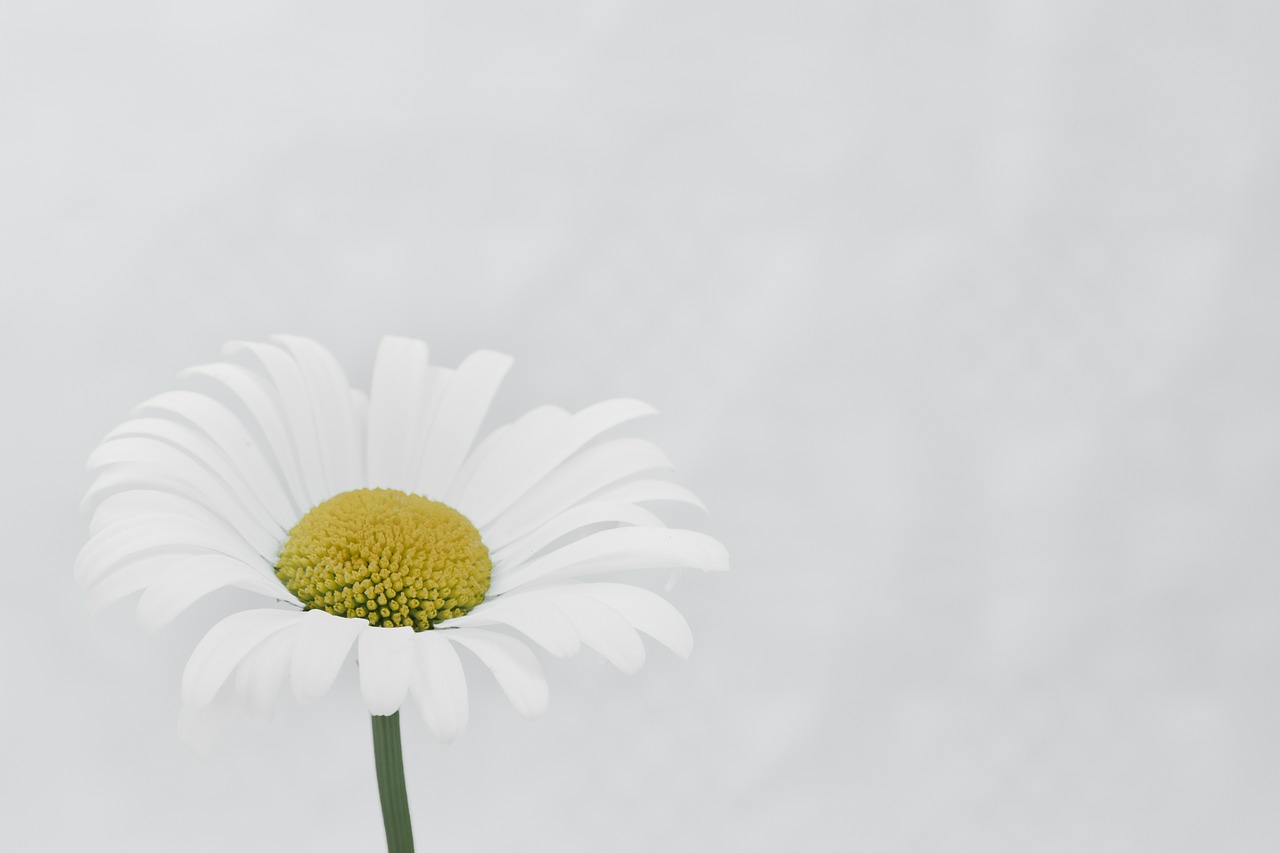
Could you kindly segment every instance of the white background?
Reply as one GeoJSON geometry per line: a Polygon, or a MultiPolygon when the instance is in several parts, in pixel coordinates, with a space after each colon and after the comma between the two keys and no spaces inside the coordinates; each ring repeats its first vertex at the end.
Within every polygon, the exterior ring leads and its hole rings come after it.
{"type": "Polygon", "coordinates": [[[734,560],[730,575],[687,577],[671,596],[693,624],[697,646],[688,664],[655,646],[642,673],[627,679],[589,657],[547,661],[552,707],[538,723],[520,721],[485,673],[473,670],[473,725],[461,743],[443,748],[406,718],[407,773],[420,850],[695,851],[1266,851],[1280,846],[1280,645],[1276,566],[1280,473],[1278,8],[1267,2],[403,2],[8,2],[0,10],[0,376],[3,380],[0,835],[7,850],[378,850],[382,841],[368,727],[349,672],[325,702],[230,730],[206,764],[175,738],[180,668],[204,629],[249,598],[215,597],[154,637],[135,627],[129,603],[89,619],[69,580],[88,520],[77,512],[90,448],[141,399],[176,386],[180,368],[217,359],[222,342],[288,330],[326,342],[363,387],[381,334],[422,336],[446,365],[483,346],[517,356],[493,422],[546,402],[576,408],[613,395],[648,399],[663,415],[635,429],[664,447],[713,515],[671,514],[724,540],[734,560]]]}

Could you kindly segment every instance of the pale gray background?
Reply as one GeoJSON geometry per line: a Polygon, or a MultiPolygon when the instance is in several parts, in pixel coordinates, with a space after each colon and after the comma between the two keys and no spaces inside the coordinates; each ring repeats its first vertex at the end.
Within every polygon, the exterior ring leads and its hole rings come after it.
{"type": "Polygon", "coordinates": [[[175,739],[179,671],[202,631],[247,598],[217,597],[156,637],[141,633],[126,603],[90,621],[68,579],[87,524],[77,511],[90,447],[141,399],[174,386],[178,369],[216,358],[223,340],[291,330],[327,342],[364,385],[380,334],[421,335],[446,364],[482,346],[518,357],[496,415],[625,395],[651,400],[664,414],[636,431],[661,443],[714,515],[676,515],[724,539],[734,559],[731,575],[690,577],[673,593],[698,638],[688,665],[657,648],[642,673],[627,679],[591,660],[547,661],[553,704],[539,723],[519,721],[487,677],[474,672],[473,726],[461,744],[439,747],[414,720],[406,723],[410,789],[421,850],[696,851],[1268,851],[1280,846],[1280,650],[1276,566],[1280,477],[1277,4],[1205,2],[285,2],[7,2],[0,9],[0,362],[4,393],[0,835],[7,850],[378,850],[382,843],[368,731],[349,673],[329,701],[303,710],[287,699],[273,725],[236,727],[203,764],[175,739]]]}

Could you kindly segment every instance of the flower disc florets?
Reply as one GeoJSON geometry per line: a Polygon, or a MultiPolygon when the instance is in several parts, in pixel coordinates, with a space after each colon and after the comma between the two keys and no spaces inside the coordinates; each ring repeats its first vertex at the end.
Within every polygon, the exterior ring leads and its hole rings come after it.
{"type": "Polygon", "coordinates": [[[443,503],[394,489],[359,489],[339,494],[313,507],[290,531],[276,566],[277,577],[310,609],[322,609],[339,616],[366,619],[371,625],[386,627],[410,626],[421,632],[444,620],[460,616],[481,602],[489,587],[492,562],[477,530],[466,517],[443,503]]]}

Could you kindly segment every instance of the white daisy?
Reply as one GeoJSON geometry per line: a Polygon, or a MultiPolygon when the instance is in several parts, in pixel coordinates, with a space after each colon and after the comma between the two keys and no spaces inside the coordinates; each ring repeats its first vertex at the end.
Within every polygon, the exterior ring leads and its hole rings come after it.
{"type": "Polygon", "coordinates": [[[549,692],[539,662],[523,638],[562,658],[588,645],[625,673],[635,672],[646,658],[639,631],[685,657],[693,642],[686,622],[664,598],[638,586],[585,579],[609,572],[643,568],[725,570],[728,557],[719,542],[701,533],[667,528],[641,504],[657,501],[700,502],[678,484],[647,477],[670,463],[654,445],[631,437],[595,442],[603,432],[654,410],[635,400],[610,400],[574,413],[542,406],[474,441],[511,358],[488,350],[472,354],[455,370],[431,365],[423,341],[386,337],[379,347],[369,395],[351,387],[333,354],[309,339],[280,335],[268,343],[232,342],[225,351],[248,354],[253,367],[225,361],[191,368],[182,375],[203,378],[209,391],[175,390],[147,400],[91,453],[91,536],[76,561],[76,581],[95,610],[140,590],[137,617],[146,628],[157,629],[214,589],[237,587],[273,599],[271,606],[237,612],[214,625],[193,651],[182,678],[182,734],[200,749],[236,710],[269,717],[284,681],[304,703],[326,694],[354,647],[362,696],[374,719],[396,714],[409,696],[434,735],[451,741],[467,726],[468,700],[459,647],[483,661],[520,714],[531,718],[546,709],[549,692]]]}

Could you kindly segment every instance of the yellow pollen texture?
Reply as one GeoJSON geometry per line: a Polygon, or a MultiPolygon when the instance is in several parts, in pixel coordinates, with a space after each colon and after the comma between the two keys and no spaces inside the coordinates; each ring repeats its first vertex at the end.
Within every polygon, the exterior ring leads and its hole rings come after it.
{"type": "Polygon", "coordinates": [[[322,609],[339,616],[366,619],[370,625],[388,627],[410,626],[419,631],[467,612],[483,600],[489,586],[492,562],[476,528],[462,514],[442,503],[394,489],[361,489],[341,493],[310,509],[291,531],[280,553],[275,572],[284,585],[310,609],[322,609]]]}

